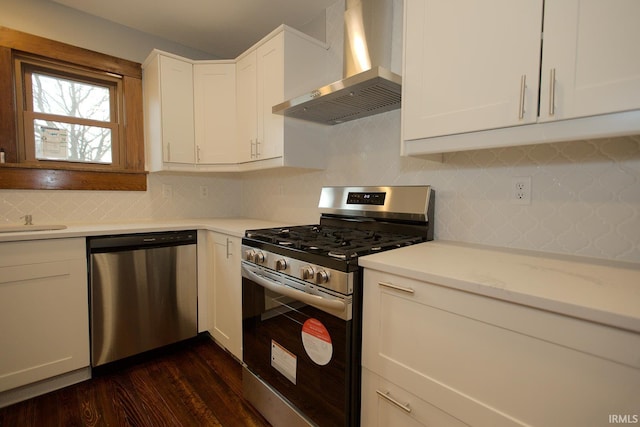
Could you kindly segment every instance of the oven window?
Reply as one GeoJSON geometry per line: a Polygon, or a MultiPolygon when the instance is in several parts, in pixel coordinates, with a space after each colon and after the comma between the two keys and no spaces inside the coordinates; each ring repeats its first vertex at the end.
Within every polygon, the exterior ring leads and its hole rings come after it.
{"type": "Polygon", "coordinates": [[[349,364],[352,354],[352,321],[346,321],[296,300],[265,289],[243,276],[243,359],[249,369],[276,390],[308,417],[318,424],[336,426],[344,425],[349,417],[348,410],[352,384],[349,364]]]}

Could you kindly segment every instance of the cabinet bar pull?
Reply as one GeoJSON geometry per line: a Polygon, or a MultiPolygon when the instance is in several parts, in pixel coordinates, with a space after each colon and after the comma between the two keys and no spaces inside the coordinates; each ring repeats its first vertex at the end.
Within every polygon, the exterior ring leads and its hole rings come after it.
{"type": "Polygon", "coordinates": [[[259,140],[257,138],[256,141],[256,158],[259,158],[260,157],[260,153],[258,149],[260,144],[259,140]]]}
{"type": "Polygon", "coordinates": [[[398,401],[389,395],[389,392],[383,392],[379,390],[375,390],[377,394],[391,403],[396,406],[408,413],[411,413],[411,407],[410,409],[408,402],[407,404],[403,404],[398,401]]]}
{"type": "Polygon", "coordinates": [[[520,96],[519,113],[519,119],[523,119],[525,110],[524,109],[525,96],[526,82],[526,75],[522,75],[521,78],[520,96]]]}
{"type": "Polygon", "coordinates": [[[171,142],[167,143],[167,161],[171,161],[171,142]]]}
{"type": "Polygon", "coordinates": [[[226,256],[227,260],[229,258],[231,254],[230,253],[229,247],[231,242],[229,238],[226,238],[226,256]]]}
{"type": "MultiPolygon", "coordinates": [[[[251,151],[251,157],[252,159],[256,157],[256,155],[254,153],[254,146],[256,146],[256,143],[255,144],[253,139],[250,139],[251,151]]],[[[256,151],[257,151],[257,147],[256,147],[256,151]]]]}
{"type": "Polygon", "coordinates": [[[555,86],[556,82],[555,73],[556,72],[555,68],[551,68],[553,69],[550,69],[550,83],[549,106],[549,114],[550,116],[554,116],[555,112],[555,86]]]}
{"type": "Polygon", "coordinates": [[[201,150],[198,144],[197,149],[197,163],[200,163],[200,158],[201,160],[200,154],[201,150]]]}
{"type": "Polygon", "coordinates": [[[391,283],[385,282],[379,282],[379,285],[385,287],[400,291],[411,294],[415,294],[413,289],[400,286],[391,283]]]}

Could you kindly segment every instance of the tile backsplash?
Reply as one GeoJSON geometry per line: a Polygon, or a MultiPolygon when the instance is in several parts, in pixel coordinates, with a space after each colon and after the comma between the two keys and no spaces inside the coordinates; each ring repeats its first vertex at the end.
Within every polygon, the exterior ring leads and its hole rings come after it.
{"type": "Polygon", "coordinates": [[[328,168],[322,171],[266,171],[253,174],[244,178],[242,212],[247,215],[294,222],[316,222],[319,217],[317,206],[320,189],[323,185],[432,185],[436,192],[435,219],[435,238],[499,246],[640,262],[640,136],[536,145],[445,154],[441,160],[400,157],[400,113],[396,111],[331,127],[328,168]],[[512,202],[511,184],[514,177],[531,177],[532,200],[528,206],[512,202]]]}
{"type": "Polygon", "coordinates": [[[221,217],[240,216],[240,202],[239,195],[243,184],[237,177],[229,176],[218,177],[193,175],[189,176],[154,174],[148,176],[148,187],[147,192],[34,190],[0,190],[0,224],[11,222],[19,222],[22,215],[32,214],[34,224],[69,223],[88,222],[92,223],[172,218],[221,217]],[[200,196],[206,191],[207,197],[200,196]]]}

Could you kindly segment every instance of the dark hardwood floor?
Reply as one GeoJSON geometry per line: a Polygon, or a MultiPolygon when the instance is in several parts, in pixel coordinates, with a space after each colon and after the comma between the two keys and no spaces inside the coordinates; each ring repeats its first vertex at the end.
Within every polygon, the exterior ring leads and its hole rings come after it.
{"type": "Polygon", "coordinates": [[[214,343],[208,335],[201,335],[196,338],[141,357],[137,357],[97,372],[91,380],[0,409],[0,427],[45,426],[154,426],[269,426],[266,420],[247,402],[242,398],[241,383],[241,366],[236,360],[214,343]]]}

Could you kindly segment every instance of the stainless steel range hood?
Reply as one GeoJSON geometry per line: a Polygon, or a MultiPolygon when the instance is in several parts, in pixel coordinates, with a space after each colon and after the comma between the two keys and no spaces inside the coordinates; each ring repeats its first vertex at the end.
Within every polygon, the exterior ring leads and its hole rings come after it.
{"type": "Polygon", "coordinates": [[[390,71],[393,22],[393,0],[346,0],[344,23],[343,79],[314,90],[273,107],[273,113],[314,122],[333,125],[400,108],[401,96],[401,77],[390,71]]]}

